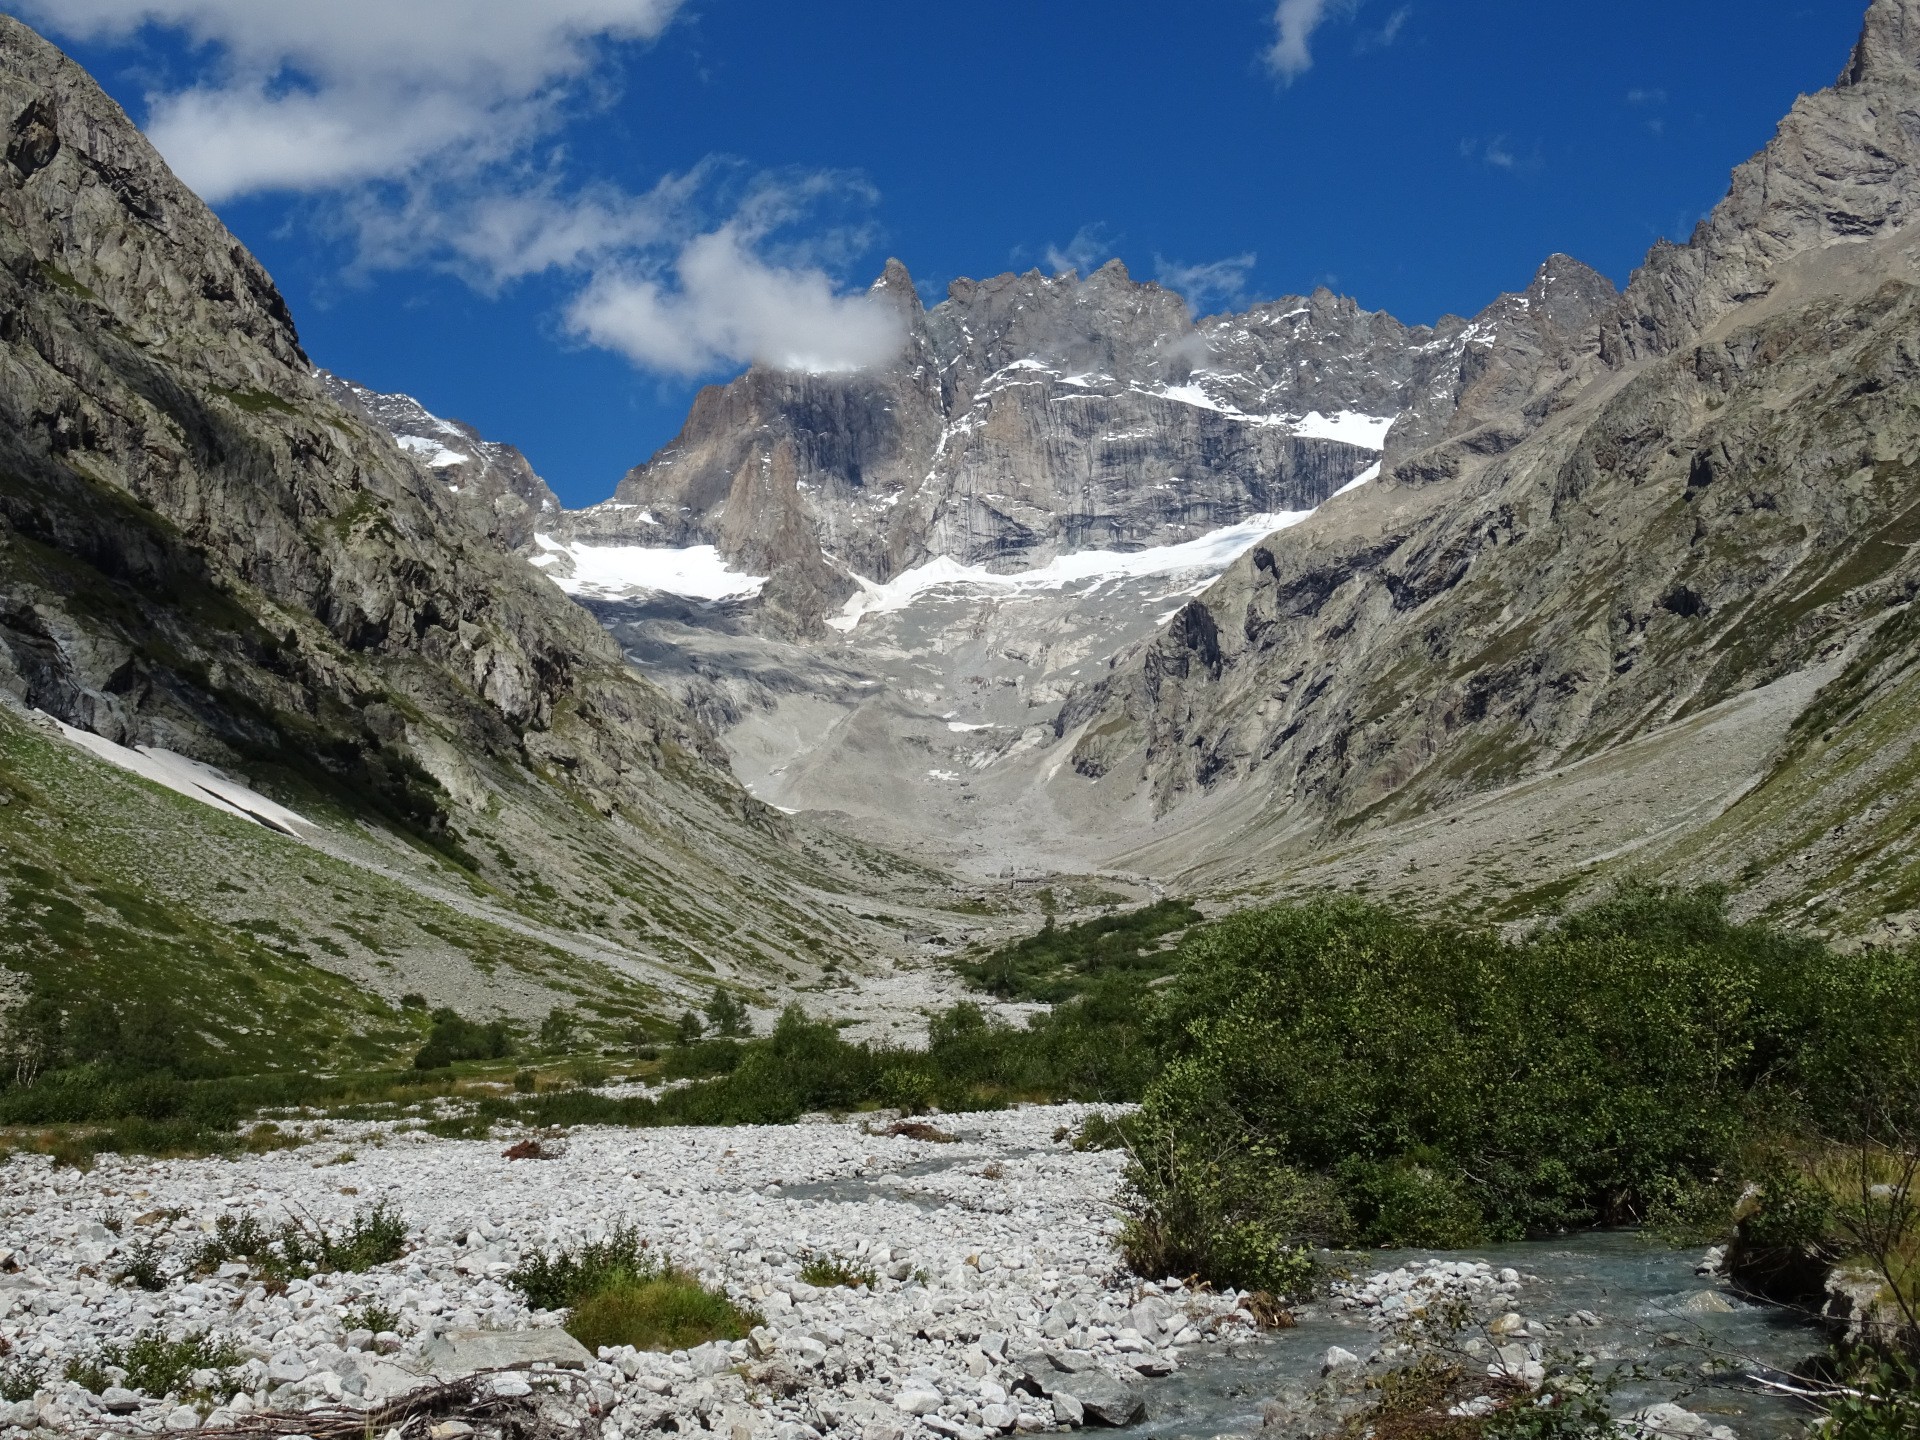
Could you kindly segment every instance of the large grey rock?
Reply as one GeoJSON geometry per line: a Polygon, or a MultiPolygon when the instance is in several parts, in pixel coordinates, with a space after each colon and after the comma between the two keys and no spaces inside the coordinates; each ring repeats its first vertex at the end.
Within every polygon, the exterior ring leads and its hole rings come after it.
{"type": "Polygon", "coordinates": [[[1128,1424],[1144,1412],[1144,1393],[1140,1387],[1110,1373],[1086,1352],[1067,1352],[1058,1356],[1028,1356],[1014,1362],[1017,1387],[1057,1402],[1061,1395],[1069,1396],[1082,1410],[1086,1420],[1100,1425],[1118,1426],[1128,1424]]]}
{"type": "Polygon", "coordinates": [[[511,1331],[479,1330],[453,1331],[434,1339],[420,1352],[419,1367],[442,1379],[452,1379],[489,1369],[546,1364],[564,1368],[584,1369],[595,1359],[574,1337],[555,1327],[511,1331]]]}

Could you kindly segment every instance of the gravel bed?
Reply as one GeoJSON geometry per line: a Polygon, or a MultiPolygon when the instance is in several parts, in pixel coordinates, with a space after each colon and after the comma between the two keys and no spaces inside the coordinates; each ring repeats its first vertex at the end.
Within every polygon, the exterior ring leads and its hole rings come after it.
{"type": "Polygon", "coordinates": [[[667,1355],[618,1350],[583,1359],[569,1401],[607,1437],[703,1429],[738,1439],[838,1434],[872,1440],[931,1434],[974,1440],[1002,1431],[1055,1429],[1122,1407],[1188,1353],[1251,1329],[1243,1295],[1207,1293],[1125,1274],[1113,1245],[1120,1154],[1076,1151],[1054,1137],[1096,1107],[1058,1106],[939,1118],[954,1144],[869,1133],[866,1122],[820,1120],[787,1127],[577,1131],[544,1142],[557,1159],[506,1160],[510,1134],[486,1142],[446,1140],[394,1125],[337,1126],[298,1149],[232,1159],[148,1161],[107,1156],[88,1174],[23,1155],[0,1167],[0,1374],[44,1373],[37,1395],[0,1406],[0,1425],[72,1433],[188,1431],[258,1423],[259,1412],[373,1406],[421,1384],[423,1376],[505,1333],[563,1350],[562,1314],[532,1310],[505,1278],[523,1254],[635,1225],[656,1249],[765,1317],[751,1339],[667,1355]],[[364,1274],[327,1274],[274,1291],[234,1263],[210,1277],[188,1277],[188,1260],[222,1214],[339,1228],[382,1200],[409,1222],[408,1254],[364,1274]],[[241,1349],[238,1382],[190,1399],[89,1391],[63,1377],[67,1365],[157,1325],[176,1338],[203,1329],[241,1349]],[[879,1275],[873,1287],[814,1289],[797,1276],[812,1255],[839,1256],[879,1275]],[[165,1287],[150,1292],[114,1278],[142,1242],[158,1244],[165,1287]],[[398,1316],[390,1331],[352,1326],[369,1304],[398,1316]]]}

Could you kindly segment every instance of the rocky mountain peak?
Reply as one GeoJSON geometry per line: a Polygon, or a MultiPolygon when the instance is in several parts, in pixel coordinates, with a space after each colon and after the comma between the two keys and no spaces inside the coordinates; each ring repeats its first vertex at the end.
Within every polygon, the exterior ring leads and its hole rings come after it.
{"type": "Polygon", "coordinates": [[[1910,81],[1920,66],[1920,0],[1875,0],[1866,16],[1861,37],[1837,83],[1839,89],[1910,81]]]}

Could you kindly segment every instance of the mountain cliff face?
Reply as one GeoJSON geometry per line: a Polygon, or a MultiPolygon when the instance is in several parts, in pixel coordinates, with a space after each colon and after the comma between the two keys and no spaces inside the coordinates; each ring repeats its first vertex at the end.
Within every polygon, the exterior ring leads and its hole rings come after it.
{"type": "MultiPolygon", "coordinates": [[[[702,392],[680,436],[622,481],[613,504],[570,517],[561,533],[593,544],[712,545],[740,570],[771,577],[763,601],[779,627],[806,634],[867,581],[884,583],[935,556],[1014,571],[1085,549],[1128,550],[1180,542],[1259,514],[1310,509],[1373,465],[1394,416],[1423,413],[1459,387],[1471,326],[1451,318],[1436,329],[1411,328],[1323,292],[1195,323],[1181,298],[1153,284],[1135,284],[1116,260],[1090,276],[1025,274],[953,283],[943,304],[924,310],[905,268],[893,261],[874,288],[900,311],[908,344],[891,367],[854,376],[807,376],[755,369],[731,384],[702,392]]],[[[1567,288],[1612,290],[1602,278],[1564,261],[1567,288]]]]}
{"type": "MultiPolygon", "coordinates": [[[[1611,748],[1724,701],[1868,649],[1881,679],[1855,683],[1857,706],[1905,675],[1912,646],[1875,647],[1920,590],[1920,352],[1920,232],[1912,227],[1920,173],[1920,8],[1910,0],[1876,0],[1852,61],[1834,89],[1803,98],[1686,246],[1660,246],[1615,302],[1580,286],[1563,303],[1551,266],[1514,308],[1445,420],[1397,427],[1381,479],[1257,548],[1061,713],[1079,774],[1143,787],[1162,814],[1196,794],[1247,785],[1270,798],[1274,822],[1342,828],[1405,819],[1611,748]]],[[[1843,883],[1860,908],[1911,905],[1912,844],[1849,859],[1843,883]]],[[[1749,837],[1756,860],[1795,850],[1782,829],[1772,850],[1749,837]]]]}
{"type": "Polygon", "coordinates": [[[508,454],[461,440],[456,476],[492,489],[485,524],[425,465],[333,396],[308,363],[283,300],[259,264],[173,176],[125,116],[78,67],[16,20],[0,23],[0,615],[0,692],[123,746],[156,746],[245,773],[352,846],[376,845],[379,866],[421,876],[508,923],[591,933],[587,949],[656,997],[717,961],[750,985],[818,963],[818,935],[851,933],[818,913],[845,850],[819,846],[737,786],[709,730],[629,669],[601,627],[490,535],[551,496],[508,454]]]}
{"type": "Polygon", "coordinates": [[[535,534],[561,512],[559,500],[516,447],[484,439],[472,426],[435,416],[410,395],[377,393],[355,382],[322,370],[316,373],[329,396],[344,409],[355,412],[394,437],[395,444],[441,480],[465,520],[509,550],[531,546],[535,534]]]}

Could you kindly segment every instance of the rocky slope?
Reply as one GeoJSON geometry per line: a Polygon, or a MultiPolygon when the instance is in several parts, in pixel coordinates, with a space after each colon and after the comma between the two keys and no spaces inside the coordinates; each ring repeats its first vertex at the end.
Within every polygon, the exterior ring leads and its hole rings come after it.
{"type": "Polygon", "coordinates": [[[557,497],[516,447],[484,439],[471,425],[433,415],[412,396],[377,392],[321,369],[316,375],[332,399],[394,436],[396,444],[442,480],[464,518],[511,550],[529,546],[537,530],[557,516],[561,508],[557,497]]]}
{"type": "MultiPolygon", "coordinates": [[[[1859,723],[1904,756],[1913,727],[1884,708],[1912,669],[1907,609],[1920,585],[1920,412],[1913,338],[1920,315],[1920,234],[1910,224],[1920,188],[1920,4],[1875,0],[1857,50],[1835,88],[1803,98],[1687,245],[1658,247],[1616,302],[1583,290],[1561,307],[1550,268],[1483,345],[1489,359],[1443,420],[1395,431],[1382,478],[1255,549],[1171,623],[1063,709],[1077,772],[1146,794],[1162,815],[1194,796],[1249,787],[1265,800],[1259,827],[1343,831],[1436,813],[1480,792],[1552,771],[1831,660],[1862,656],[1814,705],[1824,718],[1775,758],[1783,776],[1805,778],[1811,752],[1859,723]]],[[[1776,907],[1822,892],[1830,917],[1912,908],[1916,869],[1911,840],[1882,825],[1879,839],[1841,847],[1756,891],[1776,907]]],[[[1690,860],[1748,883],[1814,843],[1829,806],[1803,785],[1800,798],[1734,847],[1690,860]]],[[[1740,834],[1738,815],[1781,802],[1784,779],[1738,801],[1720,839],[1740,834]]],[[[1889,817],[1883,804],[1855,820],[1855,833],[1889,817]]],[[[1246,840],[1215,836],[1216,856],[1246,840]]]]}
{"type": "MultiPolygon", "coordinates": [[[[274,284],[84,72],[20,23],[0,16],[0,115],[7,127],[0,173],[0,693],[116,743],[161,748],[245,774],[379,872],[530,925],[587,937],[594,954],[656,993],[728,976],[747,989],[802,982],[843,946],[883,946],[831,896],[855,867],[910,887],[932,882],[857,845],[800,829],[740,790],[709,730],[631,670],[594,620],[463,516],[472,508],[316,378],[274,284]]],[[[35,826],[60,825],[55,804],[0,809],[5,908],[33,920],[0,960],[52,985],[62,968],[61,905],[27,857],[35,826]]],[[[297,958],[354,974],[380,952],[345,933],[297,958]]],[[[474,465],[518,500],[545,496],[500,453],[470,444],[474,465]]],[[[567,987],[593,1004],[596,986],[574,978],[567,987]]],[[[406,988],[406,976],[379,971],[378,986],[406,988]]]]}

